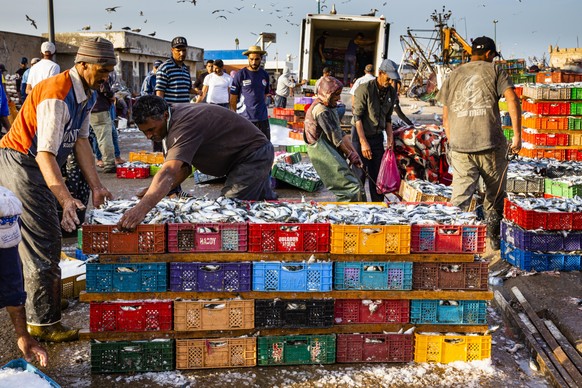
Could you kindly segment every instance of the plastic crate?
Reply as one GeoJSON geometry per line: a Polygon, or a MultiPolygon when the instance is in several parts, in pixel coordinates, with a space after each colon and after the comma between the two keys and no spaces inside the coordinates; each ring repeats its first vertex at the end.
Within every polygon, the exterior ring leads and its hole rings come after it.
{"type": "Polygon", "coordinates": [[[84,291],[86,288],[86,281],[85,274],[79,274],[81,275],[76,275],[61,279],[62,292],[61,297],[64,299],[70,299],[75,298],[79,296],[81,291],[84,291]]]}
{"type": "Polygon", "coordinates": [[[414,263],[413,270],[413,274],[412,289],[417,290],[488,290],[488,262],[482,261],[483,262],[463,263],[414,263]]]}
{"type": "Polygon", "coordinates": [[[330,224],[325,223],[315,224],[285,223],[266,223],[262,224],[252,223],[248,223],[248,252],[329,252],[329,248],[330,224]]]}
{"type": "Polygon", "coordinates": [[[572,102],[570,106],[570,112],[568,112],[572,115],[582,115],[582,102],[572,102]]]}
{"type": "Polygon", "coordinates": [[[548,149],[535,149],[523,148],[519,151],[519,155],[525,157],[536,159],[540,159],[547,158],[559,160],[566,160],[566,150],[548,149]]]}
{"type": "Polygon", "coordinates": [[[544,130],[569,130],[569,122],[568,117],[522,117],[522,126],[528,128],[544,130]]]}
{"type": "Polygon", "coordinates": [[[364,300],[338,299],[335,301],[334,318],[334,322],[339,325],[346,324],[381,323],[408,323],[410,319],[410,305],[409,300],[364,300]]]}
{"type": "Polygon", "coordinates": [[[571,96],[571,88],[563,88],[541,87],[537,87],[529,85],[525,85],[523,88],[523,96],[537,100],[570,100],[571,96]]]}
{"type": "Polygon", "coordinates": [[[525,229],[532,230],[538,229],[551,230],[582,230],[582,213],[560,212],[544,212],[524,209],[507,198],[504,199],[504,215],[506,219],[525,229]]]}
{"type": "Polygon", "coordinates": [[[257,354],[255,337],[247,338],[224,338],[181,340],[176,340],[176,369],[201,369],[218,368],[251,367],[256,366],[256,360],[257,354]]]}
{"type": "Polygon", "coordinates": [[[253,291],[283,291],[306,292],[320,292],[331,291],[332,287],[332,262],[319,263],[291,262],[253,262],[253,277],[252,281],[253,291]]]}
{"type": "Polygon", "coordinates": [[[476,336],[464,335],[428,335],[415,333],[415,354],[414,361],[420,363],[426,362],[445,363],[449,363],[457,361],[467,362],[471,361],[491,359],[491,335],[476,336]]]}
{"type": "Polygon", "coordinates": [[[118,179],[144,179],[150,177],[150,166],[142,167],[120,167],[119,165],[116,169],[116,174],[118,179]]]}
{"type": "Polygon", "coordinates": [[[304,104],[304,105],[313,103],[314,99],[315,98],[309,97],[294,97],[294,104],[304,104]]]}
{"type": "Polygon", "coordinates": [[[101,342],[91,341],[90,347],[91,359],[91,373],[116,373],[139,372],[153,372],[170,371],[174,370],[174,339],[156,339],[149,341],[129,341],[101,342]]]}
{"type": "Polygon", "coordinates": [[[501,243],[501,258],[514,266],[526,271],[530,271],[534,270],[538,272],[547,271],[578,271],[582,270],[581,261],[581,255],[577,254],[551,253],[541,253],[524,250],[517,248],[510,244],[502,240],[501,243]]]}
{"type": "Polygon", "coordinates": [[[570,231],[568,234],[561,231],[554,232],[540,231],[530,231],[508,222],[504,220],[501,224],[501,231],[500,235],[503,240],[517,248],[524,250],[544,252],[571,251],[575,251],[582,250],[582,233],[570,231]]]}
{"type": "Polygon", "coordinates": [[[412,270],[413,264],[410,262],[336,262],[334,266],[334,290],[412,290],[412,270]]]}
{"type": "Polygon", "coordinates": [[[423,193],[414,187],[404,180],[401,180],[399,194],[404,202],[447,202],[451,199],[449,198],[437,195],[423,193]]]}
{"type": "Polygon", "coordinates": [[[565,83],[582,82],[582,74],[577,73],[565,72],[539,72],[536,76],[536,83],[565,83]]]}
{"type": "Polygon", "coordinates": [[[572,87],[571,92],[571,99],[574,100],[582,100],[582,87],[572,87]]]}
{"type": "Polygon", "coordinates": [[[86,261],[89,257],[88,255],[84,254],[80,248],[77,248],[75,251],[75,257],[77,260],[86,261]]]}
{"type": "Polygon", "coordinates": [[[570,102],[534,102],[523,99],[522,102],[522,109],[525,111],[540,115],[547,115],[545,116],[554,115],[561,116],[570,114],[570,102]]]}
{"type": "Polygon", "coordinates": [[[532,133],[525,131],[522,134],[524,142],[534,145],[545,146],[567,146],[569,141],[568,134],[552,133],[532,133]]]}
{"type": "Polygon", "coordinates": [[[297,299],[287,300],[274,299],[272,300],[255,300],[255,328],[316,328],[329,327],[333,326],[334,320],[334,299],[310,300],[297,299]]]}
{"type": "Polygon", "coordinates": [[[297,152],[306,153],[307,151],[307,145],[305,144],[301,144],[303,145],[294,145],[286,146],[286,151],[289,152],[297,152]]]}
{"type": "Polygon", "coordinates": [[[141,150],[142,151],[130,152],[129,153],[129,161],[132,162],[138,162],[147,163],[147,151],[141,150]]]}
{"type": "Polygon", "coordinates": [[[258,357],[257,364],[262,366],[267,365],[279,365],[332,364],[335,362],[336,350],[336,338],[334,334],[328,335],[298,335],[280,336],[258,337],[257,343],[258,351],[258,357]]]}
{"type": "Polygon", "coordinates": [[[177,224],[168,224],[168,252],[176,253],[185,252],[221,252],[225,251],[240,252],[245,252],[247,249],[247,223],[199,223],[195,224],[187,223],[179,223],[177,224]]]}
{"type": "Polygon", "coordinates": [[[27,372],[35,374],[44,380],[53,388],[61,388],[61,386],[33,365],[29,363],[23,358],[19,358],[11,361],[4,365],[0,369],[20,369],[27,372]]]}
{"type": "Polygon", "coordinates": [[[306,179],[294,174],[280,168],[275,164],[273,168],[271,173],[273,177],[294,186],[309,192],[315,191],[321,188],[323,184],[321,180],[312,180],[306,179]]]}
{"type": "Polygon", "coordinates": [[[337,337],[337,352],[336,363],[343,363],[374,362],[408,362],[413,361],[414,357],[413,347],[414,339],[412,334],[339,334],[337,337]]]}
{"type": "Polygon", "coordinates": [[[150,170],[150,176],[155,176],[155,175],[162,167],[162,165],[160,164],[151,164],[149,168],[150,170]]]}
{"type": "Polygon", "coordinates": [[[582,133],[573,133],[568,135],[569,137],[569,145],[574,146],[582,146],[582,133]]]}
{"type": "Polygon", "coordinates": [[[527,176],[523,177],[507,178],[506,192],[517,193],[544,193],[544,177],[540,176],[527,176]]]}
{"type": "Polygon", "coordinates": [[[139,224],[134,232],[121,232],[116,225],[97,225],[83,224],[83,253],[88,254],[148,254],[165,253],[166,247],[166,224],[139,224]]]}
{"type": "Polygon", "coordinates": [[[251,291],[251,262],[228,263],[208,262],[174,262],[170,264],[170,291],[179,292],[185,291],[192,292],[217,292],[221,291],[236,292],[251,291]]]}
{"type": "Polygon", "coordinates": [[[487,323],[487,301],[462,300],[458,301],[436,300],[411,300],[410,311],[410,322],[416,324],[447,324],[454,325],[458,324],[469,325],[478,325],[487,323]]]}
{"type": "Polygon", "coordinates": [[[133,332],[156,331],[167,331],[172,330],[172,301],[115,301],[111,302],[90,302],[90,332],[133,332]]]}
{"type": "Polygon", "coordinates": [[[504,137],[509,141],[511,141],[513,137],[513,129],[509,128],[503,128],[504,137]]]}
{"type": "Polygon", "coordinates": [[[411,228],[410,225],[347,225],[333,224],[331,227],[331,243],[330,252],[336,254],[410,254],[410,249],[411,228]]]}
{"type": "Polygon", "coordinates": [[[273,125],[277,125],[285,127],[287,127],[287,121],[285,120],[273,117],[270,117],[269,120],[269,124],[273,125]]]}
{"type": "Polygon", "coordinates": [[[570,185],[567,183],[554,180],[550,178],[545,178],[545,193],[555,196],[559,197],[572,198],[576,196],[582,196],[582,184],[570,185]]]}
{"type": "Polygon", "coordinates": [[[486,225],[420,225],[416,224],[411,226],[411,253],[483,253],[485,250],[486,225]]]}
{"type": "Polygon", "coordinates": [[[582,161],[582,149],[569,149],[571,150],[566,150],[566,160],[575,161],[582,161]]]}
{"type": "Polygon", "coordinates": [[[255,306],[253,300],[209,300],[187,301],[178,300],[174,302],[174,331],[181,331],[223,330],[250,329],[254,328],[255,314],[255,306]]]}
{"type": "Polygon", "coordinates": [[[91,293],[118,292],[163,292],[167,291],[167,263],[138,263],[116,264],[86,263],[86,292],[91,293]]]}

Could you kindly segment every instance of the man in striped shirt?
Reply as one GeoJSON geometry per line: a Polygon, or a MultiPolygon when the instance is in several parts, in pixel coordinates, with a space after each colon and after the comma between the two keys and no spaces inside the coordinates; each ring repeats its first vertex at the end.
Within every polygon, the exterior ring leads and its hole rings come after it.
{"type": "Polygon", "coordinates": [[[175,37],[172,41],[172,57],[161,64],[156,73],[156,88],[155,86],[156,95],[163,98],[170,103],[186,103],[190,102],[190,93],[194,94],[192,87],[191,76],[188,68],[184,63],[187,53],[187,40],[183,37],[175,37]]]}

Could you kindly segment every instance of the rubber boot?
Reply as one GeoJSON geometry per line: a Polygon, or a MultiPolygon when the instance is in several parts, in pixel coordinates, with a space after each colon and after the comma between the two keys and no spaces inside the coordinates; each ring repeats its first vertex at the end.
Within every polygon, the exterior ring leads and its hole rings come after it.
{"type": "Polygon", "coordinates": [[[491,211],[486,213],[487,232],[487,236],[489,243],[490,249],[497,252],[500,248],[500,224],[503,217],[493,211],[491,211]]]}
{"type": "Polygon", "coordinates": [[[59,322],[51,325],[41,326],[27,324],[27,329],[31,336],[40,341],[47,342],[55,342],[59,343],[62,342],[77,341],[79,338],[79,329],[75,329],[64,325],[59,322]]]}
{"type": "Polygon", "coordinates": [[[69,306],[69,301],[67,299],[63,298],[61,298],[61,311],[62,311],[66,310],[69,306]]]}

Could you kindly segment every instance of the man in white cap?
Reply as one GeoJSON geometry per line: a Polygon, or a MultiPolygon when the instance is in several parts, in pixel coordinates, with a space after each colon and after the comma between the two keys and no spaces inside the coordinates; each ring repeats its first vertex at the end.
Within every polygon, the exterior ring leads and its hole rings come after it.
{"type": "Polygon", "coordinates": [[[266,95],[270,92],[269,75],[261,66],[262,57],[267,53],[258,46],[252,46],[242,54],[248,57],[248,65],[236,73],[230,91],[230,109],[238,113],[253,123],[270,141],[270,127],[268,119],[268,109],[266,103],[266,95]]]}
{"type": "MultiPolygon", "coordinates": [[[[355,90],[354,101],[352,109],[353,118],[352,123],[356,130],[352,134],[352,142],[359,155],[370,178],[368,184],[371,202],[382,202],[384,195],[377,193],[376,184],[384,151],[384,131],[387,138],[387,147],[393,147],[393,141],[391,117],[396,99],[396,91],[391,85],[390,80],[399,78],[394,62],[385,58],[378,69],[378,75],[376,79],[362,84],[355,90]]],[[[364,171],[358,171],[363,184],[366,178],[364,171]]]]}
{"type": "Polygon", "coordinates": [[[27,81],[26,94],[29,95],[33,87],[41,81],[47,78],[51,77],[60,73],[60,66],[52,60],[53,57],[56,50],[54,43],[50,42],[44,42],[41,46],[41,52],[43,57],[29,72],[27,81]]]}
{"type": "Polygon", "coordinates": [[[10,130],[0,141],[0,185],[14,192],[23,205],[23,211],[21,215],[23,242],[18,246],[22,262],[27,296],[26,307],[28,330],[32,336],[44,341],[60,342],[78,339],[78,330],[65,326],[61,322],[61,272],[59,267],[61,248],[61,228],[67,231],[73,231],[80,222],[76,212],[85,208],[81,201],[72,197],[63,179],[61,168],[73,150],[82,172],[92,191],[93,206],[97,207],[113,195],[101,184],[95,165],[92,149],[88,139],[90,112],[96,100],[96,91],[107,79],[117,63],[112,43],[100,37],[94,37],[83,42],[78,49],[74,67],[39,83],[28,96],[10,130]],[[57,202],[62,206],[62,220],[59,225],[57,202]]]}

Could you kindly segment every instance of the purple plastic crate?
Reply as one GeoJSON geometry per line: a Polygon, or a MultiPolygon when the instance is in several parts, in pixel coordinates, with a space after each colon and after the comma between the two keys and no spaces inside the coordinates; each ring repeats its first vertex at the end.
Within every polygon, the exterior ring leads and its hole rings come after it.
{"type": "Polygon", "coordinates": [[[581,249],[582,233],[574,231],[569,231],[566,233],[554,231],[550,231],[536,232],[524,229],[506,221],[501,222],[501,238],[516,247],[523,250],[544,252],[567,251],[576,251],[581,249]]]}
{"type": "Polygon", "coordinates": [[[196,292],[217,292],[224,291],[228,292],[251,291],[251,281],[252,265],[250,262],[230,263],[208,262],[179,262],[177,263],[170,263],[170,291],[179,292],[187,291],[196,292]]]}

